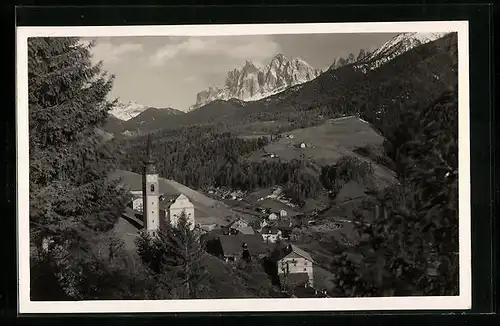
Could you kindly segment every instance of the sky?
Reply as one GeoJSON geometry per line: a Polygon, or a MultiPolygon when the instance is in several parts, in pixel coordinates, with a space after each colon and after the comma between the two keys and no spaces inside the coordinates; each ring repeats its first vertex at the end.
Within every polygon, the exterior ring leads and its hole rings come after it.
{"type": "Polygon", "coordinates": [[[326,70],[337,57],[345,57],[351,52],[357,55],[361,48],[372,51],[397,34],[393,33],[376,34],[371,32],[365,34],[315,34],[236,36],[170,37],[166,36],[102,37],[94,39],[96,46],[92,49],[94,62],[102,61],[103,67],[108,73],[115,75],[113,89],[110,95],[112,99],[117,98],[123,102],[134,101],[141,104],[156,107],[170,107],[184,111],[196,102],[196,94],[210,86],[223,86],[228,71],[242,67],[247,60],[259,65],[267,64],[278,52],[288,57],[299,57],[309,63],[313,68],[326,70]]]}

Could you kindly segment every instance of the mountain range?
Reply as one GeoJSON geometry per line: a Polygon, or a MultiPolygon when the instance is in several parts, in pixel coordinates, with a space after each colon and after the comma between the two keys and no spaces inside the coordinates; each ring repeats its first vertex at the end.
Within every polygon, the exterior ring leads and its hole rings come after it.
{"type": "Polygon", "coordinates": [[[138,103],[134,101],[130,101],[126,103],[120,102],[116,105],[114,109],[110,111],[110,114],[119,119],[123,121],[127,121],[136,117],[140,114],[144,112],[149,109],[157,110],[161,110],[162,114],[169,115],[175,115],[184,113],[184,112],[171,108],[156,108],[138,103]]]}
{"type": "Polygon", "coordinates": [[[367,71],[375,69],[387,62],[417,46],[422,45],[440,38],[447,34],[446,32],[434,33],[429,33],[409,32],[399,34],[386,42],[380,47],[368,55],[357,60],[355,67],[366,73],[367,71]]]}
{"type": "MultiPolygon", "coordinates": [[[[431,62],[424,62],[426,57],[438,51],[449,51],[434,49],[432,45],[427,47],[428,55],[424,50],[412,51],[443,37],[447,33],[404,33],[396,36],[371,53],[361,50],[357,57],[353,55],[335,60],[327,71],[320,73],[299,59],[288,59],[282,55],[275,56],[267,67],[268,77],[252,63],[248,61],[243,68],[229,72],[225,87],[221,90],[212,88],[212,93],[208,92],[198,96],[197,103],[207,103],[187,113],[173,109],[152,109],[138,113],[145,106],[135,105],[127,106],[125,112],[114,113],[113,117],[122,117],[135,116],[125,121],[111,118],[105,130],[109,132],[135,134],[147,131],[176,128],[183,125],[191,125],[231,121],[235,123],[256,122],[286,115],[292,112],[341,112],[367,109],[359,107],[359,100],[349,104],[346,98],[353,98],[353,92],[373,96],[367,90],[382,87],[387,80],[404,79],[409,83],[422,73],[421,80],[415,80],[417,92],[435,83],[438,91],[444,84],[448,85],[448,80],[452,77],[442,74],[457,73],[453,69],[445,70],[431,62]],[[266,94],[265,98],[255,99],[266,94]],[[304,81],[312,76],[317,77],[304,81]]],[[[390,101],[401,101],[400,89],[386,89],[395,96],[390,101]]],[[[381,104],[380,112],[386,104],[378,103],[375,98],[372,103],[363,104],[371,107],[381,104]]],[[[445,55],[442,64],[449,65],[449,58],[445,55]]]]}
{"type": "Polygon", "coordinates": [[[240,69],[235,69],[228,72],[224,87],[220,88],[216,87],[210,87],[206,90],[199,92],[196,96],[196,103],[191,106],[190,110],[198,108],[215,100],[228,100],[233,98],[245,101],[252,101],[261,99],[277,93],[284,90],[289,87],[306,82],[315,78],[322,72],[312,67],[301,58],[288,58],[282,54],[276,54],[267,65],[261,67],[256,65],[250,61],[246,61],[245,65],[240,69]]]}

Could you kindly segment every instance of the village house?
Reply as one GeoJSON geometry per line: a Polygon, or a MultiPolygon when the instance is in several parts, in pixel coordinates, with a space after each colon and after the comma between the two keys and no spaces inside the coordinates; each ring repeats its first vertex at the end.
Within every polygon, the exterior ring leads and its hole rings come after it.
{"type": "Polygon", "coordinates": [[[282,258],[278,260],[278,275],[282,284],[290,284],[291,281],[296,285],[300,285],[301,282],[307,282],[307,285],[314,286],[313,269],[313,264],[314,262],[310,254],[293,244],[288,244],[285,254],[282,258]]]}
{"type": "Polygon", "coordinates": [[[276,220],[278,219],[278,215],[274,213],[270,213],[272,214],[269,214],[268,219],[272,221],[275,220],[276,220]]]}
{"type": "Polygon", "coordinates": [[[248,222],[240,218],[238,219],[233,221],[226,226],[228,233],[226,234],[230,235],[243,234],[250,235],[255,234],[255,233],[254,229],[250,226],[248,222]]]}
{"type": "Polygon", "coordinates": [[[282,239],[282,234],[280,230],[275,226],[271,226],[264,226],[261,230],[260,232],[263,238],[263,240],[267,243],[275,243],[282,239]]]}
{"type": "Polygon", "coordinates": [[[212,217],[213,218],[205,218],[203,219],[203,223],[196,223],[196,228],[198,228],[202,233],[206,233],[211,231],[213,230],[219,225],[217,219],[212,217]]]}
{"type": "Polygon", "coordinates": [[[261,235],[257,234],[249,235],[239,234],[237,235],[222,235],[217,238],[218,246],[212,248],[216,250],[213,254],[222,258],[226,262],[231,263],[235,263],[242,258],[245,253],[249,255],[250,259],[263,259],[268,253],[268,248],[265,246],[264,241],[261,235]]]}
{"type": "Polygon", "coordinates": [[[291,234],[293,230],[293,224],[291,220],[281,219],[283,220],[280,220],[275,223],[275,227],[280,231],[281,235],[281,239],[286,239],[286,240],[290,239],[291,234]]]}

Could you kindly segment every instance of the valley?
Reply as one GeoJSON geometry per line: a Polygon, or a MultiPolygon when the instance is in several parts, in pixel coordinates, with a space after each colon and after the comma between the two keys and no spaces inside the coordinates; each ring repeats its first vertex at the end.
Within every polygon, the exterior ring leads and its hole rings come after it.
{"type": "MultiPolygon", "coordinates": [[[[54,204],[63,207],[50,216],[81,213],[84,217],[70,225],[48,221],[52,228],[67,227],[69,236],[79,240],[71,228],[81,223],[83,231],[124,242],[120,244],[109,242],[109,252],[122,252],[133,261],[115,268],[126,281],[126,296],[137,298],[132,288],[139,284],[145,288],[141,295],[159,298],[242,298],[385,296],[388,292],[400,295],[435,295],[440,287],[450,295],[457,294],[455,260],[458,244],[457,194],[458,148],[458,56],[457,33],[400,33],[373,50],[331,59],[328,70],[314,68],[301,58],[277,54],[259,64],[247,60],[242,68],[230,70],[222,86],[213,85],[193,96],[196,100],[189,108],[153,107],[132,101],[110,105],[109,116],[92,125],[96,151],[70,155],[65,171],[80,168],[71,181],[76,185],[74,193],[54,204]],[[430,251],[439,251],[448,268],[439,278],[434,275],[430,251]],[[95,211],[104,206],[106,213],[87,213],[92,207],[95,211]],[[90,179],[95,181],[82,191],[79,187],[90,179]],[[85,206],[89,197],[94,204],[85,206]]],[[[34,161],[32,176],[41,184],[58,173],[58,168],[38,169],[39,161],[34,161]]],[[[42,192],[37,212],[51,209],[52,202],[62,197],[57,194],[47,199],[42,192]]],[[[106,258],[98,252],[95,264],[106,258]]],[[[200,46],[195,41],[182,46],[200,46]]],[[[48,152],[44,157],[57,157],[48,152]]],[[[90,115],[89,121],[99,120],[90,115]]]]}
{"type": "MultiPolygon", "coordinates": [[[[226,100],[218,99],[189,112],[167,117],[154,127],[155,147],[167,147],[166,152],[156,152],[164,159],[160,166],[160,173],[201,191],[230,208],[239,217],[254,225],[266,220],[270,204],[277,211],[279,206],[287,210],[293,226],[292,241],[311,253],[326,273],[334,271],[332,259],[338,251],[349,252],[356,257],[360,253],[353,249],[359,241],[359,229],[370,225],[374,220],[374,193],[398,186],[398,160],[390,146],[397,143],[397,122],[404,113],[400,108],[410,106],[421,111],[443,93],[454,88],[456,84],[456,36],[448,35],[420,46],[404,45],[410,49],[379,66],[364,73],[352,64],[330,69],[311,80],[260,100],[246,102],[236,99],[226,100]],[[280,199],[271,195],[276,189],[281,191],[280,199]]],[[[142,153],[136,148],[143,142],[138,138],[126,141],[128,153],[142,153]]],[[[136,169],[125,163],[124,168],[136,169]]]]}

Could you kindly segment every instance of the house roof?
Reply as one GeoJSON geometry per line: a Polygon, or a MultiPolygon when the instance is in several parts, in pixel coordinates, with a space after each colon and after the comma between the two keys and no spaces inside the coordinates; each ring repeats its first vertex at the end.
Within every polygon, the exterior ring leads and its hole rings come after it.
{"type": "Polygon", "coordinates": [[[233,225],[237,223],[237,222],[241,222],[245,224],[246,225],[250,224],[245,220],[241,218],[238,218],[232,221],[227,224],[227,228],[228,226],[229,228],[235,226],[233,225]]]}
{"type": "Polygon", "coordinates": [[[306,259],[312,262],[314,262],[311,255],[307,252],[293,244],[290,244],[292,251],[282,258],[290,257],[294,256],[294,254],[306,259]]]}
{"type": "Polygon", "coordinates": [[[242,253],[244,243],[247,243],[248,250],[251,255],[255,255],[267,253],[267,248],[264,243],[262,236],[258,234],[249,235],[243,234],[236,235],[223,235],[219,236],[219,240],[221,244],[224,255],[228,256],[231,255],[238,255],[242,253]]]}
{"type": "Polygon", "coordinates": [[[236,229],[243,234],[251,235],[255,234],[255,233],[254,229],[250,226],[242,226],[244,227],[240,227],[236,229]]]}
{"type": "Polygon", "coordinates": [[[279,230],[276,225],[267,225],[263,227],[261,231],[261,234],[277,234],[279,230]]]}

